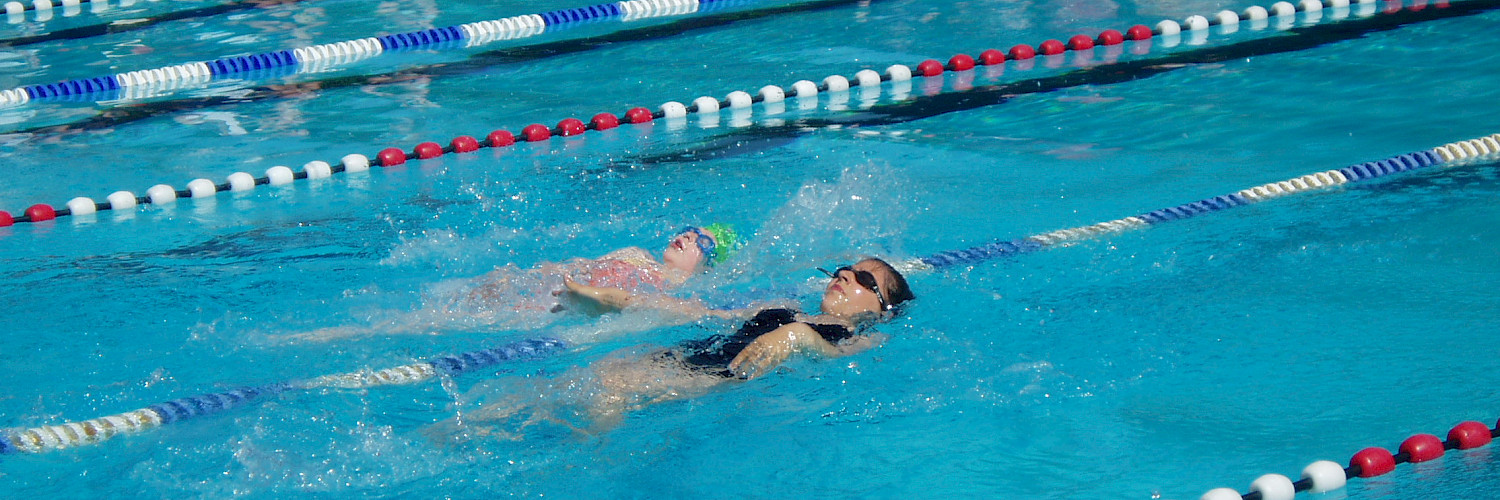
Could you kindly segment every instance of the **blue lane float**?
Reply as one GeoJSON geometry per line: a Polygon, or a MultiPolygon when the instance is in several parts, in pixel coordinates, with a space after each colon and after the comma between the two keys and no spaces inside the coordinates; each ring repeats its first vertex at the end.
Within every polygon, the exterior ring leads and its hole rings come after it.
{"type": "Polygon", "coordinates": [[[384,50],[389,51],[423,46],[465,39],[465,32],[457,26],[432,29],[415,32],[382,36],[377,38],[384,50]]]}
{"type": "Polygon", "coordinates": [[[212,75],[217,76],[225,76],[243,72],[295,65],[298,61],[290,49],[275,52],[253,55],[232,57],[211,61],[206,63],[212,75]]]}
{"type": "Polygon", "coordinates": [[[541,16],[548,26],[574,22],[579,22],[603,18],[621,16],[622,12],[619,3],[614,3],[578,8],[557,10],[541,14],[541,16]]]}
{"type": "Polygon", "coordinates": [[[96,93],[120,89],[119,81],[113,75],[93,78],[70,80],[58,83],[27,86],[21,89],[32,99],[43,99],[96,93]]]}

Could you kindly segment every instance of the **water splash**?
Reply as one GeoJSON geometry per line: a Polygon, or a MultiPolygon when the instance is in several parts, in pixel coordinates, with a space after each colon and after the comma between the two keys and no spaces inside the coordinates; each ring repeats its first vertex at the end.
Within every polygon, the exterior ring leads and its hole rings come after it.
{"type": "Polygon", "coordinates": [[[851,262],[865,255],[887,256],[900,254],[903,236],[917,208],[913,207],[915,197],[909,180],[903,172],[887,164],[868,162],[846,168],[833,180],[810,180],[769,216],[760,229],[728,266],[719,270],[715,285],[740,284],[761,277],[785,278],[816,267],[851,262]]]}

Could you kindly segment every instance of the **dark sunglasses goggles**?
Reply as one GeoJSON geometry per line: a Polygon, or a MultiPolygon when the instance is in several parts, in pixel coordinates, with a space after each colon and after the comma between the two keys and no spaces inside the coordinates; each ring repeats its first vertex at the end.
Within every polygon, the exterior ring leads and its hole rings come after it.
{"type": "Polygon", "coordinates": [[[849,271],[854,277],[854,281],[859,285],[871,291],[876,297],[879,303],[881,311],[890,311],[895,306],[888,304],[881,290],[875,277],[872,272],[855,269],[851,266],[846,265],[838,268],[831,272],[825,269],[820,267],[816,269],[832,278],[837,278],[839,274],[845,271],[849,271]]]}

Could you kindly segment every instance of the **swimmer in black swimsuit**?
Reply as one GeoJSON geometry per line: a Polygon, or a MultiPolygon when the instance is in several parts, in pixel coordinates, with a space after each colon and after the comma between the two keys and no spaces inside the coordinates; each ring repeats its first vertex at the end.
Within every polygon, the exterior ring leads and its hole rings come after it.
{"type": "MultiPolygon", "coordinates": [[[[617,422],[626,411],[648,404],[695,396],[728,380],[751,379],[766,375],[794,354],[802,353],[825,357],[847,356],[877,346],[883,336],[864,327],[894,317],[898,305],[914,297],[903,276],[881,259],[869,258],[831,273],[820,303],[820,314],[812,315],[779,308],[759,310],[736,333],[687,342],[634,359],[605,360],[594,367],[594,378],[602,387],[594,395],[591,414],[596,425],[617,422]]],[[[619,305],[659,308],[693,317],[725,314],[692,302],[679,301],[667,303],[651,300],[619,305]]],[[[576,293],[589,294],[588,287],[570,287],[576,293]]]]}
{"type": "Polygon", "coordinates": [[[793,355],[800,353],[839,358],[877,346],[884,336],[865,327],[896,316],[898,305],[914,297],[900,273],[882,260],[870,258],[832,272],[820,303],[820,314],[812,315],[781,308],[732,311],[713,310],[693,301],[629,295],[570,282],[569,290],[585,299],[603,297],[612,307],[637,307],[666,311],[690,320],[706,316],[751,317],[736,332],[678,344],[666,349],[627,349],[625,355],[606,357],[560,378],[503,377],[475,387],[458,400],[459,415],[429,427],[427,433],[436,440],[447,441],[482,435],[510,435],[538,423],[560,424],[586,434],[614,428],[627,412],[650,404],[699,396],[729,381],[753,379],[767,374],[793,355]]]}
{"type": "Polygon", "coordinates": [[[661,310],[681,315],[683,319],[691,320],[707,316],[738,317],[754,310],[755,315],[731,336],[716,335],[707,339],[685,342],[676,349],[655,354],[651,358],[660,361],[675,360],[696,373],[751,378],[778,364],[793,352],[808,351],[827,356],[849,354],[843,347],[848,343],[858,344],[870,339],[856,333],[856,324],[889,316],[899,304],[913,297],[903,276],[882,259],[867,258],[851,266],[842,267],[833,272],[819,269],[831,277],[820,304],[822,314],[808,315],[781,308],[731,311],[709,309],[696,301],[658,296],[635,296],[621,290],[587,286],[570,281],[565,283],[569,290],[579,298],[598,301],[610,307],[622,308],[633,307],[661,310]]]}
{"type": "MultiPolygon", "coordinates": [[[[727,367],[739,354],[761,336],[798,321],[797,312],[790,309],[778,308],[762,310],[743,325],[731,336],[716,335],[706,339],[689,341],[678,344],[681,351],[675,350],[661,351],[659,355],[661,360],[678,359],[686,367],[696,372],[729,378],[737,376],[727,367]]],[[[845,325],[836,323],[807,323],[824,341],[836,345],[854,336],[853,330],[845,325]]]]}
{"type": "Polygon", "coordinates": [[[753,379],[767,374],[796,353],[839,358],[877,346],[884,336],[867,327],[895,316],[899,304],[914,298],[901,274],[881,259],[868,258],[832,272],[820,304],[820,314],[808,314],[782,308],[729,311],[713,310],[689,300],[641,296],[569,282],[569,290],[584,299],[600,298],[613,307],[636,307],[665,311],[689,320],[711,315],[726,317],[751,317],[735,333],[679,343],[671,348],[627,349],[624,355],[608,356],[587,367],[579,367],[569,376],[542,380],[508,376],[492,382],[500,387],[477,387],[460,399],[460,405],[478,403],[480,407],[460,411],[461,416],[433,425],[430,435],[445,440],[461,436],[508,434],[544,421],[564,425],[580,432],[592,433],[615,427],[627,412],[654,403],[699,396],[729,381],[753,379]]]}

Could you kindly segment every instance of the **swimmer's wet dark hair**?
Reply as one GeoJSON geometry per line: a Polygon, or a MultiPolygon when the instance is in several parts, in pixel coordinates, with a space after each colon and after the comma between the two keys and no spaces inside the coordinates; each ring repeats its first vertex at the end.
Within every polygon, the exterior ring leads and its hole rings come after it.
{"type": "Polygon", "coordinates": [[[890,264],[882,259],[874,257],[867,257],[863,260],[873,261],[881,264],[894,280],[887,287],[886,292],[889,305],[896,306],[915,298],[905,277],[890,264]]]}

